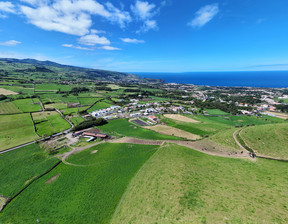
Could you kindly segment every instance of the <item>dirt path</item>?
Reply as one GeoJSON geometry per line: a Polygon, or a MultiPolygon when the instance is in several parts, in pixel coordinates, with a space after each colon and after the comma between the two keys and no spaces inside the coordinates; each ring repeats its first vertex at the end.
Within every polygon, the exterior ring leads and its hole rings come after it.
{"type": "Polygon", "coordinates": [[[243,146],[238,140],[237,137],[238,133],[244,129],[239,129],[241,130],[235,130],[234,134],[233,132],[233,137],[238,146],[243,150],[243,153],[244,151],[246,155],[247,154],[251,160],[255,161],[256,160],[256,156],[255,158],[250,157],[250,152],[244,147],[243,146]]]}

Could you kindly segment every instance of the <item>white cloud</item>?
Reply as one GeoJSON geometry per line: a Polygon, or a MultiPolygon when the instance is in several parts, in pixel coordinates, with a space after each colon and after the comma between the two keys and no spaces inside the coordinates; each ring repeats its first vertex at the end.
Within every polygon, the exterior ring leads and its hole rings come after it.
{"type": "Polygon", "coordinates": [[[135,44],[141,43],[145,43],[145,41],[143,40],[134,39],[128,38],[120,38],[123,42],[128,43],[137,43],[135,44]]]}
{"type": "Polygon", "coordinates": [[[5,1],[7,2],[0,2],[0,11],[8,13],[16,13],[15,8],[15,7],[11,2],[5,1]]]}
{"type": "Polygon", "coordinates": [[[74,49],[85,50],[93,51],[95,49],[91,48],[83,47],[79,46],[75,46],[71,44],[62,44],[63,47],[74,48],[74,49]]]}
{"type": "Polygon", "coordinates": [[[144,32],[143,33],[148,31],[151,30],[156,30],[158,29],[157,22],[154,20],[146,20],[141,28],[135,33],[140,33],[144,32]]]}
{"type": "Polygon", "coordinates": [[[191,21],[187,24],[195,28],[200,28],[206,24],[214,18],[219,12],[219,10],[218,3],[214,3],[216,4],[207,5],[199,9],[195,14],[195,18],[191,21]]]}
{"type": "Polygon", "coordinates": [[[78,42],[83,45],[91,46],[95,46],[97,44],[106,45],[110,45],[110,41],[105,37],[101,37],[97,35],[93,34],[89,34],[89,35],[82,36],[82,37],[78,39],[78,42]]]}
{"type": "Polygon", "coordinates": [[[108,50],[111,51],[120,50],[122,49],[110,46],[101,46],[103,47],[99,47],[98,49],[108,50]]]}
{"type": "Polygon", "coordinates": [[[106,32],[101,30],[91,29],[90,32],[91,34],[95,34],[106,33],[106,32]]]}
{"type": "Polygon", "coordinates": [[[134,6],[133,4],[131,7],[132,12],[138,17],[143,20],[149,19],[149,18],[153,17],[156,13],[157,12],[153,11],[155,8],[156,7],[155,4],[149,4],[149,2],[143,1],[141,1],[137,0],[134,6]]]}
{"type": "Polygon", "coordinates": [[[122,28],[132,20],[128,12],[122,11],[113,6],[111,3],[107,3],[106,7],[94,0],[54,0],[52,4],[51,1],[47,0],[33,1],[35,0],[21,0],[27,3],[31,4],[31,6],[26,6],[22,5],[20,8],[23,14],[28,18],[29,22],[38,27],[42,29],[51,31],[55,31],[81,36],[88,34],[89,30],[92,25],[92,20],[91,16],[96,15],[104,18],[112,23],[119,24],[122,28]]]}
{"type": "Polygon", "coordinates": [[[0,45],[5,46],[15,46],[19,44],[21,44],[21,42],[14,40],[10,40],[5,42],[0,42],[0,45]]]}

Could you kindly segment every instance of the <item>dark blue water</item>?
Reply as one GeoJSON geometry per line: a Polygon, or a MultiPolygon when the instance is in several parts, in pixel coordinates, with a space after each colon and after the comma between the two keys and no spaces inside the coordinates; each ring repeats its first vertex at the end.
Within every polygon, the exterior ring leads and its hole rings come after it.
{"type": "Polygon", "coordinates": [[[140,72],[133,73],[138,75],[142,78],[147,78],[164,79],[166,83],[180,83],[200,85],[217,86],[229,86],[233,87],[237,86],[250,87],[263,87],[284,88],[288,87],[288,71],[262,71],[252,72],[198,72],[176,73],[138,73],[140,72]]]}

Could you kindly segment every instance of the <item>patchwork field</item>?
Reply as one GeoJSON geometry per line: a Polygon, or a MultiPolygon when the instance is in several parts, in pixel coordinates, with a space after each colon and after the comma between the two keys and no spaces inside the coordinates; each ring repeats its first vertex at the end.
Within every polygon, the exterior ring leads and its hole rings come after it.
{"type": "Polygon", "coordinates": [[[10,95],[17,95],[18,93],[13,91],[2,88],[0,88],[0,95],[7,95],[5,96],[10,95]]]}
{"type": "Polygon", "coordinates": [[[41,136],[48,136],[65,130],[70,128],[70,124],[65,121],[60,115],[60,114],[54,111],[50,111],[48,112],[43,112],[33,113],[32,115],[36,129],[37,133],[41,136]]]}
{"type": "Polygon", "coordinates": [[[13,101],[13,102],[21,111],[26,112],[32,112],[41,111],[42,109],[38,98],[30,98],[26,99],[21,99],[13,101]]]}
{"type": "Polygon", "coordinates": [[[172,119],[177,121],[191,123],[199,123],[199,121],[182,115],[176,114],[165,114],[164,117],[172,119]]]}
{"type": "Polygon", "coordinates": [[[31,119],[30,114],[26,113],[27,114],[7,115],[1,115],[0,118],[0,151],[3,150],[22,144],[38,139],[38,137],[35,132],[34,130],[33,123],[31,119]]]}
{"type": "Polygon", "coordinates": [[[109,123],[105,125],[97,127],[100,129],[105,133],[118,136],[123,136],[136,137],[145,139],[164,140],[181,140],[181,138],[174,136],[172,136],[160,134],[151,130],[145,129],[131,123],[127,120],[125,119],[119,119],[115,120],[109,121],[109,123]]]}
{"type": "Polygon", "coordinates": [[[287,163],[257,159],[257,162],[252,162],[248,160],[238,159],[233,159],[210,156],[181,146],[173,145],[167,145],[158,150],[144,165],[132,181],[124,195],[112,219],[112,223],[118,224],[119,223],[259,223],[259,220],[265,220],[266,223],[288,223],[287,211],[287,204],[285,198],[288,193],[287,185],[288,183],[287,175],[288,169],[287,163]]]}
{"type": "Polygon", "coordinates": [[[174,136],[191,140],[196,140],[202,138],[198,135],[196,135],[189,132],[184,131],[180,129],[164,125],[157,124],[159,125],[151,126],[147,126],[144,128],[151,130],[152,130],[158,133],[166,135],[174,136]]]}
{"type": "Polygon", "coordinates": [[[243,129],[240,133],[241,138],[245,141],[246,145],[256,151],[256,154],[261,155],[277,158],[284,159],[288,159],[288,122],[281,124],[271,124],[258,126],[250,127],[243,129]]]}
{"type": "Polygon", "coordinates": [[[51,104],[46,104],[44,105],[45,109],[53,109],[53,108],[61,110],[62,109],[66,109],[67,108],[67,104],[65,103],[55,103],[51,104]]]}
{"type": "Polygon", "coordinates": [[[21,109],[20,111],[19,109],[14,103],[10,102],[6,102],[4,103],[0,103],[0,114],[7,114],[22,113],[21,109]]]}
{"type": "Polygon", "coordinates": [[[34,223],[38,218],[40,223],[109,223],[112,216],[128,185],[140,168],[154,153],[159,147],[152,146],[125,144],[102,144],[82,152],[71,157],[72,158],[67,161],[75,165],[70,165],[61,164],[50,173],[34,183],[28,188],[17,198],[5,208],[4,212],[0,213],[0,220],[5,223],[34,223]]]}

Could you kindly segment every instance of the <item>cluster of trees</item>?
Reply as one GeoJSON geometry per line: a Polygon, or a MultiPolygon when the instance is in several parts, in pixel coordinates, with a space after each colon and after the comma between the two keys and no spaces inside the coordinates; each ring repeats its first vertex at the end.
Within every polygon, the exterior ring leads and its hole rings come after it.
{"type": "Polygon", "coordinates": [[[7,96],[4,95],[0,95],[0,101],[7,99],[7,96]]]}
{"type": "Polygon", "coordinates": [[[71,130],[74,131],[78,131],[89,128],[95,126],[100,126],[108,123],[105,119],[101,118],[95,119],[96,118],[92,118],[92,119],[84,121],[80,123],[71,130]]]}
{"type": "Polygon", "coordinates": [[[194,103],[196,107],[202,108],[202,111],[204,108],[209,109],[219,109],[223,111],[234,115],[239,114],[238,107],[233,103],[230,104],[218,102],[217,101],[213,102],[212,102],[208,100],[204,102],[203,102],[199,100],[194,100],[194,103]]]}
{"type": "Polygon", "coordinates": [[[288,105],[284,105],[278,104],[280,105],[276,105],[276,108],[282,112],[287,113],[288,113],[288,105]]]}

